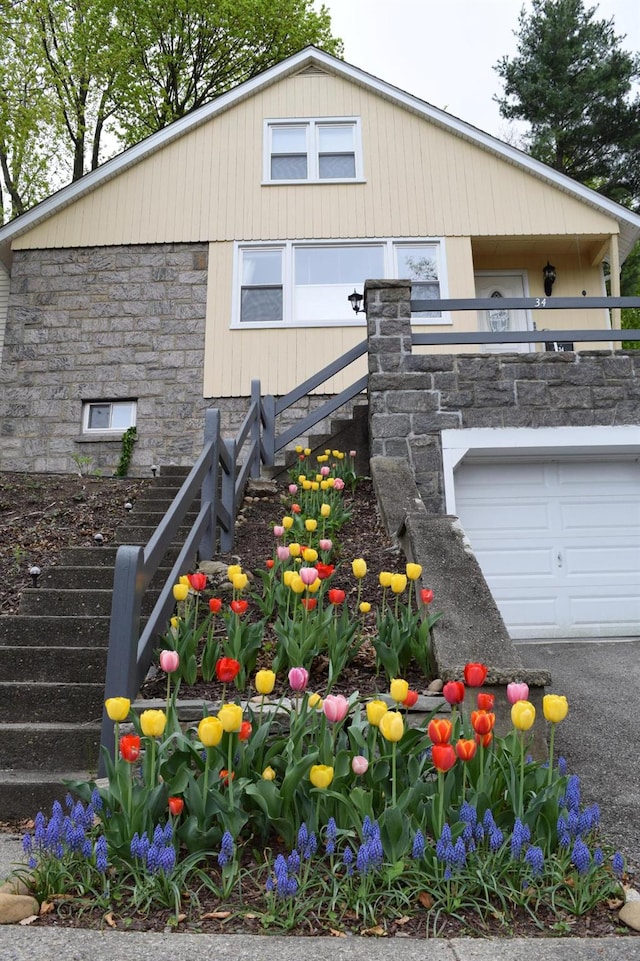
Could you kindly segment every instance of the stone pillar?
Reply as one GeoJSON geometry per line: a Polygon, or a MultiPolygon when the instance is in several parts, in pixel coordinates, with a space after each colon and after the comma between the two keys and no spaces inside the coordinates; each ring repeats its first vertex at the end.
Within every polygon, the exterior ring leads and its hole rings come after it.
{"type": "Polygon", "coordinates": [[[411,317],[410,304],[411,282],[407,280],[370,280],[365,283],[364,294],[364,302],[367,318],[369,373],[402,370],[404,358],[411,353],[411,317]]]}

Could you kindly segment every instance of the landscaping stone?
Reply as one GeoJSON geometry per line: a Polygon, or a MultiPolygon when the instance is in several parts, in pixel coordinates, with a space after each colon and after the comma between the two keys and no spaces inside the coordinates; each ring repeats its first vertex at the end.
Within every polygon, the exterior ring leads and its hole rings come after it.
{"type": "Polygon", "coordinates": [[[626,902],[624,906],[620,909],[619,918],[622,922],[635,931],[640,931],[640,900],[632,900],[626,902]]]}
{"type": "Polygon", "coordinates": [[[39,912],[39,906],[37,901],[33,897],[25,895],[12,894],[4,892],[0,892],[0,925],[13,924],[17,923],[29,917],[37,916],[39,912]]]}

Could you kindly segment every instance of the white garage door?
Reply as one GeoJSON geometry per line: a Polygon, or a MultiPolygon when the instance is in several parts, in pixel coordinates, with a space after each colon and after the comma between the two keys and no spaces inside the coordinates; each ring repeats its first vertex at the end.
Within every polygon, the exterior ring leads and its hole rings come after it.
{"type": "Polygon", "coordinates": [[[640,635],[640,464],[632,460],[616,460],[605,454],[600,461],[572,459],[551,462],[505,463],[497,459],[490,464],[463,460],[455,474],[456,511],[513,638],[640,635]]]}

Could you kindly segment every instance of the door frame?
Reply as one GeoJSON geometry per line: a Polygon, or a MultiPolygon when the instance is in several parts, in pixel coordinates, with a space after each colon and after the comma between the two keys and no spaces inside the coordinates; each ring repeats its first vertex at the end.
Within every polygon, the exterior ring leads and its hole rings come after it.
{"type": "MultiPolygon", "coordinates": [[[[518,277],[522,279],[523,297],[529,297],[528,271],[524,269],[479,269],[474,271],[474,287],[477,297],[477,290],[476,279],[483,277],[518,277]]],[[[499,344],[483,345],[483,350],[493,352],[530,352],[535,350],[535,345],[525,343],[521,344],[499,344]]],[[[523,310],[525,322],[524,330],[536,330],[530,309],[523,310]]],[[[477,322],[478,330],[481,330],[480,317],[478,311],[477,322]]]]}

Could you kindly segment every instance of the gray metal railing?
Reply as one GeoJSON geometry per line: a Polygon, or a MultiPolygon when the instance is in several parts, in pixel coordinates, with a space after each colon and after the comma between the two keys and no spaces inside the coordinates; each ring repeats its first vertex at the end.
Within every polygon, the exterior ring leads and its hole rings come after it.
{"type": "MultiPolygon", "coordinates": [[[[105,698],[116,696],[135,698],[150,666],[158,636],[164,632],[174,607],[173,586],[181,575],[193,564],[196,556],[208,560],[215,554],[217,545],[222,553],[232,550],[235,519],[249,478],[259,476],[262,464],[273,467],[277,453],[366,389],[368,378],[366,374],[283,432],[276,433],[277,418],[298,401],[367,353],[368,345],[366,339],[282,397],[261,396],[260,381],[252,380],[249,409],[235,439],[223,439],[219,409],[206,411],[203,451],[146,546],[123,545],[117,549],[105,689],[105,698]],[[201,506],[142,631],[142,599],[183,523],[199,491],[201,506]]],[[[412,333],[412,345],[438,345],[531,343],[640,341],[640,329],[614,330],[554,330],[495,332],[412,333]]],[[[616,307],[640,307],[640,298],[501,298],[498,306],[507,309],[588,309],[616,307]]],[[[493,310],[498,305],[495,299],[453,300],[428,301],[428,311],[471,310],[493,310]]],[[[101,743],[113,752],[113,724],[104,711],[101,743]]],[[[425,311],[425,301],[411,301],[411,312],[425,311]]]]}

